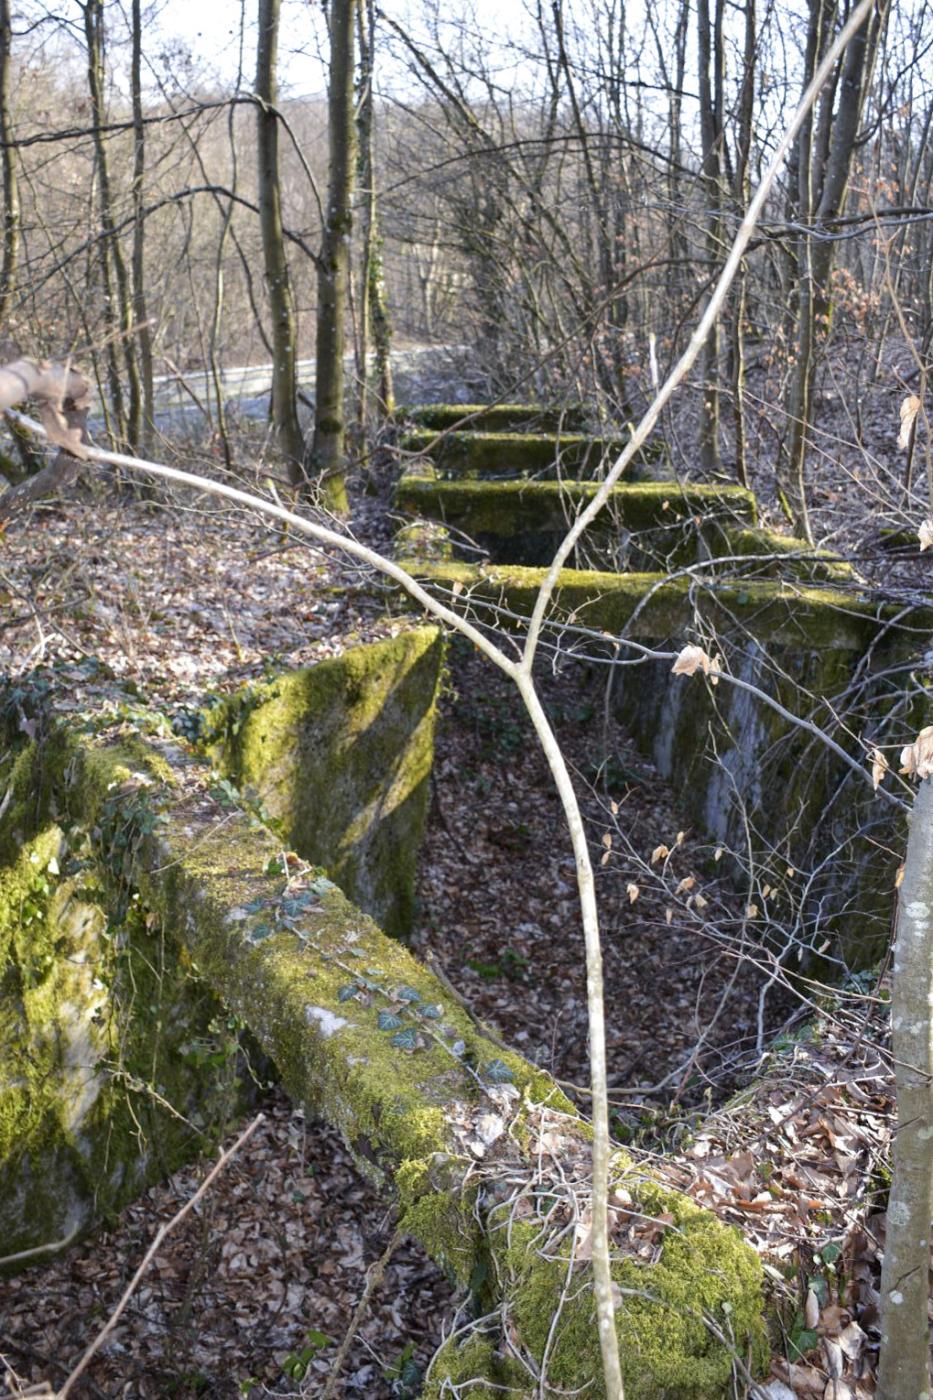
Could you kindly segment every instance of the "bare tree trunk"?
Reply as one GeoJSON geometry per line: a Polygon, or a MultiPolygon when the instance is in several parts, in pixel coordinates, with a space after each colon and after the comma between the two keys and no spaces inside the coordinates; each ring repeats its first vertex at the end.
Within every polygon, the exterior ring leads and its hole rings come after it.
{"type": "Polygon", "coordinates": [[[100,266],[105,303],[104,314],[108,332],[108,374],[114,418],[118,434],[133,444],[139,441],[141,417],[141,398],[138,368],[132,333],[133,320],[129,276],[116,228],[111,181],[103,128],[106,116],[103,0],[87,0],[83,8],[88,61],[88,80],[91,103],[93,135],[99,190],[102,237],[100,241],[100,266]],[[121,340],[129,394],[129,409],[125,411],[117,347],[121,340]]]}
{"type": "Polygon", "coordinates": [[[914,802],[902,885],[899,894],[891,1008],[893,1057],[896,1068],[898,1121],[892,1149],[893,1180],[888,1206],[882,1278],[882,1334],[878,1394],[888,1400],[910,1400],[930,1393],[928,1299],[929,1243],[933,1198],[933,988],[933,778],[922,781],[914,802]]]}
{"type": "Polygon", "coordinates": [[[290,482],[299,486],[305,479],[303,468],[304,443],[297,412],[297,328],[285,249],[282,221],[279,159],[276,72],[280,0],[259,0],[256,91],[258,97],[257,126],[258,195],[266,281],[272,325],[272,424],[280,447],[287,460],[290,482]]]}
{"type": "MultiPolygon", "coordinates": [[[[878,47],[887,19],[887,0],[880,0],[873,13],[850,42],[837,70],[837,81],[824,96],[816,132],[801,132],[799,177],[801,192],[799,219],[812,218],[818,227],[843,211],[858,129],[878,47]],[[833,113],[833,98],[838,84],[838,106],[833,113]]],[[[797,275],[796,355],[787,400],[789,438],[778,465],[778,482],[784,506],[797,534],[812,542],[806,487],[806,456],[819,344],[829,328],[832,307],[829,281],[834,260],[834,244],[830,239],[804,235],[797,275]]],[[[811,34],[819,44],[828,28],[820,0],[811,0],[811,34]]]]}
{"type": "Polygon", "coordinates": [[[360,94],[358,118],[359,142],[359,177],[362,197],[361,204],[363,218],[359,309],[360,377],[359,400],[359,424],[362,442],[365,438],[370,415],[382,420],[394,410],[394,393],[390,360],[391,324],[387,308],[382,270],[381,240],[375,185],[373,77],[375,8],[373,0],[366,0],[359,13],[360,71],[360,94]],[[370,341],[375,353],[375,389],[370,380],[368,358],[370,341]]]}
{"type": "MultiPolygon", "coordinates": [[[[744,73],[739,97],[737,153],[733,188],[735,207],[740,211],[747,206],[749,195],[749,168],[754,119],[756,38],[756,0],[745,0],[744,73]]],[[[736,477],[741,485],[748,487],[747,441],[745,415],[745,343],[744,324],[746,315],[748,274],[747,263],[743,261],[736,278],[731,339],[733,418],[735,445],[736,477]]]]}
{"type": "Polygon", "coordinates": [[[9,0],[0,0],[0,138],[2,142],[3,218],[3,260],[0,275],[0,334],[5,329],[11,302],[15,292],[20,233],[20,211],[15,153],[12,146],[12,126],[10,104],[10,78],[12,35],[10,7],[9,0]]]}
{"type": "MultiPolygon", "coordinates": [[[[132,42],[131,75],[134,145],[132,196],[133,212],[132,282],[133,286],[133,313],[138,341],[142,388],[142,444],[146,451],[152,446],[154,430],[153,370],[152,336],[149,324],[145,288],[143,185],[145,170],[145,129],[143,117],[141,82],[142,30],[140,0],[132,0],[132,42]]],[[[135,445],[131,412],[130,441],[135,445]]]]}
{"type": "MultiPolygon", "coordinates": [[[[723,0],[715,0],[714,28],[711,32],[709,0],[697,0],[699,89],[701,140],[703,154],[701,192],[703,203],[704,242],[710,271],[721,258],[721,172],[723,156],[723,75],[723,0]]],[[[700,464],[707,471],[720,466],[720,397],[719,388],[720,328],[718,322],[712,328],[701,357],[701,396],[699,443],[700,464]]]]}
{"type": "Polygon", "coordinates": [[[343,514],[348,508],[344,475],[346,466],[346,420],[344,366],[346,305],[349,283],[355,148],[353,72],[356,0],[332,0],[329,17],[330,43],[329,92],[329,177],[325,226],[317,281],[318,301],[317,312],[315,424],[312,454],[312,470],[321,476],[331,509],[343,514]]]}

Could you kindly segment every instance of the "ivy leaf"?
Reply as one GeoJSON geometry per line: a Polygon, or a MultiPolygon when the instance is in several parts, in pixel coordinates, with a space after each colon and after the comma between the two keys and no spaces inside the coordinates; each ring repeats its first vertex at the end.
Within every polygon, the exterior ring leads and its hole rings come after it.
{"type": "Polygon", "coordinates": [[[396,989],[394,994],[396,999],[407,1002],[417,1002],[421,1001],[421,994],[411,986],[403,985],[396,989]]]}
{"type": "Polygon", "coordinates": [[[487,1063],[482,1071],[486,1078],[495,1083],[511,1082],[514,1078],[512,1069],[500,1059],[496,1058],[487,1063]]]}
{"type": "Polygon", "coordinates": [[[441,1019],[443,1014],[443,1008],[438,1004],[424,1004],[418,1008],[420,1014],[423,1018],[435,1020],[441,1019]]]}
{"type": "Polygon", "coordinates": [[[395,1030],[403,1025],[403,1021],[396,1013],[384,1010],[379,1013],[378,1020],[379,1029],[383,1031],[395,1030]]]}
{"type": "Polygon", "coordinates": [[[308,885],[308,890],[316,896],[321,897],[339,888],[331,881],[322,875],[311,880],[308,885]]]}
{"type": "Polygon", "coordinates": [[[258,913],[266,904],[266,900],[260,897],[258,897],[243,906],[246,913],[251,914],[258,913]]]}
{"type": "Polygon", "coordinates": [[[407,1050],[416,1050],[418,1043],[417,1031],[412,1027],[408,1027],[395,1033],[391,1038],[391,1045],[407,1050]]]}
{"type": "Polygon", "coordinates": [[[255,944],[260,942],[271,936],[275,930],[267,923],[259,923],[252,928],[248,934],[248,938],[249,942],[255,944]]]}
{"type": "Polygon", "coordinates": [[[338,992],[338,1001],[342,1003],[350,1000],[356,997],[357,993],[357,988],[355,984],[342,986],[338,992]]]}

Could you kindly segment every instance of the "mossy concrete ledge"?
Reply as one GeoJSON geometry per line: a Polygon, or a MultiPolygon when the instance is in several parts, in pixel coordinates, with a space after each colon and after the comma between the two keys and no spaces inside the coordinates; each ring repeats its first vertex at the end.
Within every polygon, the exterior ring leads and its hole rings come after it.
{"type": "Polygon", "coordinates": [[[560,432],[584,433],[590,426],[589,416],[584,404],[569,405],[563,409],[537,404],[502,403],[496,404],[451,404],[435,403],[401,407],[396,410],[395,421],[415,423],[420,427],[446,431],[452,429],[485,433],[516,432],[555,433],[560,432]]]}
{"type": "MultiPolygon", "coordinates": [[[[430,465],[405,472],[396,485],[395,502],[401,511],[443,523],[478,543],[498,563],[532,566],[548,564],[573,520],[599,490],[598,482],[567,480],[442,480],[430,465]]],[[[755,523],[756,505],[752,494],[740,487],[648,481],[620,483],[611,488],[605,509],[570,560],[579,568],[591,562],[597,569],[622,570],[668,569],[697,561],[709,552],[705,536],[730,523],[755,523]]]]}
{"type": "Polygon", "coordinates": [[[421,626],[380,642],[357,646],[309,668],[285,672],[270,682],[240,690],[203,714],[200,726],[204,746],[214,766],[239,789],[258,798],[264,817],[302,857],[324,867],[349,896],[391,933],[406,937],[411,930],[417,857],[427,810],[437,694],[443,669],[444,643],[440,629],[421,626]]]}
{"type": "MultiPolygon", "coordinates": [[[[98,870],[104,914],[119,901],[139,908],[141,923],[248,1027],[276,1064],[290,1096],[339,1127],[364,1172],[398,1197],[404,1228],[476,1295],[477,1312],[498,1317],[497,1329],[461,1333],[442,1350],[430,1373],[427,1395],[449,1393],[443,1378],[474,1381],[470,1394],[497,1394],[503,1375],[518,1396],[602,1395],[587,1246],[589,1131],[550,1078],[517,1055],[491,1043],[429,972],[316,870],[281,850],[281,842],[213,785],[210,772],[147,718],[108,703],[103,712],[29,719],[30,739],[20,747],[11,808],[21,850],[58,830],[98,870]],[[21,781],[28,755],[30,787],[21,781]]],[[[736,1359],[764,1361],[760,1264],[735,1231],[657,1182],[620,1152],[613,1171],[612,1226],[619,1332],[629,1400],[726,1400],[736,1359]]],[[[7,1145],[5,1211],[16,1201],[10,1170],[22,1165],[22,1136],[40,1131],[23,1104],[7,1145]]],[[[4,1057],[3,1101],[16,1106],[20,1070],[4,1057]]],[[[86,1121],[54,1128],[80,1154],[86,1121]]],[[[5,997],[13,1005],[24,992],[8,961],[5,997]]],[[[89,1045],[85,1075],[96,1072],[97,1047],[89,1045]]],[[[52,1056],[46,1070],[63,1076],[69,1067],[52,1056]]],[[[145,996],[136,1009],[143,1023],[153,1016],[145,996]]]]}
{"type": "MultiPolygon", "coordinates": [[[[402,435],[398,445],[402,452],[422,454],[433,462],[441,475],[467,479],[503,479],[526,476],[596,475],[603,468],[614,463],[627,444],[627,437],[599,438],[576,432],[534,432],[446,431],[442,433],[429,429],[417,429],[402,435]]],[[[629,475],[635,478],[644,459],[642,454],[629,466],[629,475]]]]}

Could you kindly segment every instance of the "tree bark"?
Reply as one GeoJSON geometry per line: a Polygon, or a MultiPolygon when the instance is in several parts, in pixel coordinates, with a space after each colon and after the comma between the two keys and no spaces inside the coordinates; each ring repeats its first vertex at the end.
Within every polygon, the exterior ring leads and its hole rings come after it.
{"type": "Polygon", "coordinates": [[[337,514],[348,510],[345,481],[346,457],[346,416],[344,362],[346,306],[349,286],[353,188],[355,167],[354,74],[354,32],[357,0],[332,0],[329,17],[330,51],[328,107],[329,121],[329,176],[325,225],[317,282],[317,311],[315,423],[311,462],[313,472],[321,477],[329,505],[337,514]]]}
{"type": "Polygon", "coordinates": [[[933,1213],[933,942],[933,778],[922,781],[914,803],[903,880],[899,894],[892,990],[892,1051],[896,1069],[898,1122],[892,1149],[893,1180],[888,1206],[882,1278],[882,1334],[878,1394],[888,1400],[914,1400],[930,1393],[928,1309],[931,1217],[933,1213]]]}
{"type": "Polygon", "coordinates": [[[373,80],[375,7],[372,0],[366,0],[359,13],[360,58],[359,143],[359,179],[361,188],[362,236],[359,311],[359,337],[360,347],[359,428],[364,441],[370,418],[383,419],[394,411],[394,393],[390,360],[391,325],[386,300],[382,266],[382,244],[375,187],[373,80]],[[375,383],[370,379],[368,357],[370,341],[375,353],[375,383]]]}
{"type": "Polygon", "coordinates": [[[258,96],[257,125],[258,198],[266,280],[272,326],[272,424],[280,448],[287,460],[289,478],[293,485],[301,485],[305,479],[303,468],[304,443],[297,410],[297,326],[291,290],[282,223],[279,157],[276,74],[280,0],[259,0],[256,91],[258,96]]]}
{"type": "MultiPolygon", "coordinates": [[[[802,223],[811,219],[818,225],[843,212],[860,119],[877,51],[887,18],[887,0],[882,0],[849,44],[829,90],[824,96],[815,133],[810,126],[802,130],[798,150],[799,206],[797,216],[802,223]],[[838,104],[833,108],[838,86],[838,104]]],[[[797,534],[813,542],[806,488],[806,456],[820,340],[829,330],[832,302],[829,282],[833,265],[835,244],[829,239],[805,234],[800,239],[794,282],[796,289],[796,351],[787,400],[790,437],[778,463],[778,484],[784,508],[797,534]]],[[[821,47],[829,26],[821,0],[811,0],[809,50],[821,47]]]]}
{"type": "MultiPolygon", "coordinates": [[[[702,153],[701,197],[704,205],[703,219],[706,256],[710,269],[720,260],[722,245],[721,210],[721,174],[723,154],[723,0],[715,0],[714,18],[711,26],[709,0],[697,0],[699,100],[702,153]]],[[[705,343],[700,363],[701,394],[699,441],[700,464],[706,470],[716,470],[720,464],[720,396],[718,382],[721,334],[718,321],[713,326],[705,343]]]]}
{"type": "Polygon", "coordinates": [[[12,299],[15,292],[20,236],[20,210],[15,152],[11,144],[12,134],[10,78],[12,37],[10,5],[9,0],[0,0],[0,131],[3,192],[3,259],[0,274],[0,334],[5,331],[12,299]]]}
{"type": "MultiPolygon", "coordinates": [[[[145,171],[145,125],[143,119],[141,75],[142,41],[141,0],[132,0],[131,79],[134,145],[132,196],[133,218],[132,273],[134,331],[138,339],[142,397],[141,443],[149,451],[154,435],[154,402],[152,336],[149,324],[145,287],[145,221],[143,209],[143,186],[145,171]]],[[[136,425],[130,421],[130,441],[136,445],[132,434],[136,425]]]]}
{"type": "Polygon", "coordinates": [[[107,354],[108,376],[114,418],[117,434],[133,444],[139,440],[141,409],[140,382],[132,332],[133,324],[130,284],[126,264],[116,228],[111,178],[103,128],[106,120],[103,0],[87,0],[83,10],[88,62],[88,81],[91,104],[93,138],[98,181],[102,237],[100,241],[100,266],[104,299],[104,317],[108,332],[107,354]],[[121,340],[130,404],[126,410],[117,347],[121,340]]]}

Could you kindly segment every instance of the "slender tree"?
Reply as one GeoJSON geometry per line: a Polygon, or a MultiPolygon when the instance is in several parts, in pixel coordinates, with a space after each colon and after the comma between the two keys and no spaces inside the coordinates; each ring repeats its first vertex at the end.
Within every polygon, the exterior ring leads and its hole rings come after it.
{"type": "Polygon", "coordinates": [[[20,206],[15,151],[12,144],[11,97],[11,62],[12,30],[9,0],[0,0],[0,131],[3,192],[3,260],[0,272],[0,333],[5,329],[12,298],[15,292],[20,233],[20,206]]]}
{"type": "Polygon", "coordinates": [[[903,879],[899,894],[891,1005],[892,1051],[896,1069],[898,1124],[892,1147],[892,1187],[888,1205],[882,1278],[882,1335],[878,1394],[886,1400],[912,1400],[930,1394],[928,1299],[929,1295],[930,1225],[933,1214],[933,1003],[933,778],[926,776],[921,783],[914,802],[903,879]]]}
{"type": "Polygon", "coordinates": [[[354,96],[354,36],[357,0],[332,0],[329,11],[330,53],[328,101],[329,131],[329,175],[323,239],[317,279],[317,314],[315,420],[311,462],[314,473],[321,476],[328,502],[338,514],[347,511],[345,479],[346,457],[346,416],[344,364],[346,308],[349,288],[352,204],[356,159],[354,96]]]}
{"type": "Polygon", "coordinates": [[[277,98],[277,57],[280,11],[280,0],[259,0],[256,93],[259,100],[257,106],[257,144],[258,192],[265,273],[272,328],[272,424],[280,447],[287,460],[289,477],[294,486],[305,480],[303,468],[304,443],[297,410],[297,327],[283,232],[279,159],[279,120],[275,105],[277,98]]]}
{"type": "Polygon", "coordinates": [[[133,434],[141,427],[141,441],[145,450],[152,444],[154,430],[153,371],[152,337],[147,306],[145,268],[144,180],[146,163],[145,132],[141,75],[142,51],[141,0],[132,0],[131,17],[131,82],[134,150],[132,189],[133,229],[132,260],[132,282],[133,314],[138,345],[142,395],[141,424],[130,421],[130,440],[135,446],[136,438],[133,434]]]}
{"type": "Polygon", "coordinates": [[[107,330],[107,364],[114,425],[119,436],[132,443],[139,441],[142,409],[140,380],[133,336],[133,318],[130,280],[116,222],[114,196],[104,128],[106,123],[104,25],[103,0],[87,0],[83,7],[92,120],[92,130],[99,195],[100,217],[102,236],[99,241],[99,263],[104,301],[104,317],[107,330]],[[120,341],[122,345],[122,364],[128,392],[128,407],[121,377],[120,341]]]}
{"type": "MultiPolygon", "coordinates": [[[[778,467],[778,481],[787,514],[799,536],[812,541],[806,486],[807,439],[812,420],[813,397],[819,345],[828,330],[832,308],[830,279],[834,264],[835,242],[826,236],[826,224],[844,211],[849,179],[862,115],[875,61],[888,17],[888,0],[878,0],[869,17],[849,43],[822,98],[815,121],[812,116],[799,135],[795,160],[798,183],[797,224],[813,223],[813,229],[802,232],[796,246],[793,284],[796,302],[794,362],[787,395],[788,439],[778,467]]],[[[836,18],[835,6],[820,0],[810,0],[807,57],[808,73],[831,38],[836,18]]]]}

